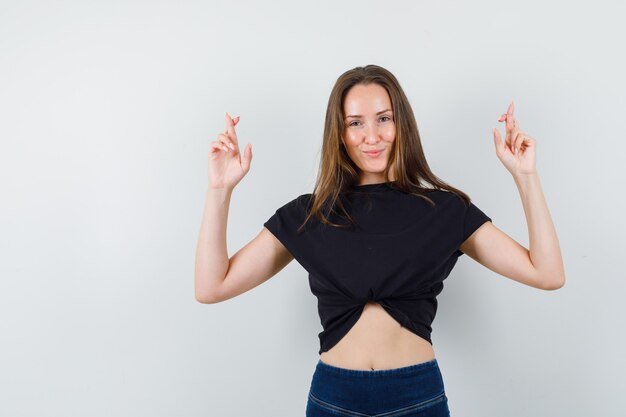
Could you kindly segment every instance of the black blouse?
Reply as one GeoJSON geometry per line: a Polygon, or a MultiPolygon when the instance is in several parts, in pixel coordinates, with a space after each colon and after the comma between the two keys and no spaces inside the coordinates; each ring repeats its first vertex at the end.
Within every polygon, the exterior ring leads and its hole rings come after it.
{"type": "MultiPolygon", "coordinates": [[[[296,230],[304,221],[312,194],[303,194],[283,205],[263,225],[278,238],[297,261],[309,274],[310,289],[318,300],[318,311],[323,329],[318,335],[320,340],[319,355],[336,345],[358,320],[367,302],[377,302],[400,324],[432,344],[431,328],[437,309],[436,296],[443,290],[443,281],[450,273],[463,252],[458,248],[476,229],[491,218],[472,203],[468,207],[459,196],[447,191],[429,189],[426,195],[435,203],[434,207],[422,198],[393,188],[391,182],[352,186],[340,196],[346,209],[356,221],[357,226],[346,229],[322,224],[317,218],[309,219],[303,232],[296,230]]],[[[349,225],[347,220],[333,213],[329,216],[333,222],[349,225]]]]}

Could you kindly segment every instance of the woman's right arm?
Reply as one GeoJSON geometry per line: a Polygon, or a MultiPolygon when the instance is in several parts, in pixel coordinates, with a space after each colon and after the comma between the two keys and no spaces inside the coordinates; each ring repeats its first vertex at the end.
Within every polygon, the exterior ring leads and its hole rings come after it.
{"type": "Polygon", "coordinates": [[[240,119],[232,119],[226,114],[226,129],[211,145],[211,151],[209,155],[209,170],[210,174],[209,187],[206,194],[202,221],[196,249],[195,274],[195,299],[202,303],[216,303],[231,298],[259,285],[273,276],[288,264],[293,258],[280,241],[269,231],[265,228],[251,241],[230,258],[227,252],[226,230],[230,200],[234,186],[249,172],[252,155],[251,147],[246,146],[242,159],[240,155],[237,136],[234,128],[240,119]]]}
{"type": "Polygon", "coordinates": [[[264,227],[256,237],[229,258],[227,251],[226,228],[231,192],[220,189],[209,189],[206,194],[205,207],[196,252],[195,287],[195,297],[198,302],[211,304],[227,300],[245,292],[270,279],[286,266],[293,258],[281,242],[269,231],[264,227]]]}
{"type": "Polygon", "coordinates": [[[227,253],[226,228],[230,198],[233,190],[221,188],[209,188],[206,193],[205,202],[201,226],[196,249],[195,276],[195,297],[197,301],[205,303],[211,302],[214,298],[218,288],[222,283],[228,270],[230,261],[227,253]]]}

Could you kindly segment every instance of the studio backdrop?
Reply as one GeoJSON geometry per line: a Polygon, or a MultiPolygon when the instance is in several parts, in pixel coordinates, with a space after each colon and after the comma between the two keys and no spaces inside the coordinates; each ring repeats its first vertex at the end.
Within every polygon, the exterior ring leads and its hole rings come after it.
{"type": "Polygon", "coordinates": [[[497,120],[513,99],[518,121],[536,141],[538,174],[560,241],[567,281],[558,291],[542,291],[497,275],[465,255],[444,283],[432,337],[453,416],[474,417],[622,416],[626,405],[623,389],[626,274],[623,267],[626,200],[623,196],[625,140],[623,122],[626,109],[624,2],[503,1],[271,2],[215,1],[3,2],[0,19],[0,415],[16,417],[125,416],[302,416],[318,353],[319,318],[305,269],[295,261],[261,286],[219,304],[201,304],[194,297],[194,257],[208,180],[208,146],[224,128],[224,113],[241,117],[236,129],[241,147],[253,144],[252,169],[233,191],[228,214],[227,241],[229,257],[256,236],[276,209],[300,194],[312,192],[318,168],[327,100],[338,75],[359,65],[378,64],[395,74],[412,104],[427,160],[436,175],[470,195],[499,228],[528,248],[528,232],[520,197],[512,179],[495,154],[491,128],[505,129],[497,120]]]}

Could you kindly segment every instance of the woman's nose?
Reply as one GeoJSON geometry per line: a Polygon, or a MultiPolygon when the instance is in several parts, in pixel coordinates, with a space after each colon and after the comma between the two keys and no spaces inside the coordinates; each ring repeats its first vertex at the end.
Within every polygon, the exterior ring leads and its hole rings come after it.
{"type": "Polygon", "coordinates": [[[376,142],[379,140],[380,134],[378,126],[374,125],[370,125],[367,129],[365,133],[365,140],[368,141],[372,142],[376,142]]]}

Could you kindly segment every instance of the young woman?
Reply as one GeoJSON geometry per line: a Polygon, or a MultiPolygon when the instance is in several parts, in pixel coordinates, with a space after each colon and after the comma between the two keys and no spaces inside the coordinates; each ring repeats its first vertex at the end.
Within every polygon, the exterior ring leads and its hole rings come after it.
{"type": "Polygon", "coordinates": [[[318,310],[324,331],[320,332],[320,357],[311,381],[306,416],[449,416],[448,401],[430,336],[437,307],[436,297],[460,255],[466,254],[495,273],[539,289],[554,290],[564,286],[565,274],[558,241],[535,167],[535,140],[520,130],[514,116],[514,104],[497,120],[507,125],[504,143],[497,129],[492,130],[496,155],[512,175],[519,191],[528,224],[529,250],[499,229],[464,193],[433,175],[426,161],[413,111],[395,76],[381,66],[369,65],[348,70],[338,78],[328,101],[319,173],[314,192],[301,195],[278,208],[254,239],[229,258],[226,247],[226,223],[231,192],[249,170],[253,151],[248,144],[241,156],[235,127],[239,120],[226,114],[226,130],[212,143],[209,158],[210,181],[196,254],[195,292],[199,303],[216,303],[235,297],[270,279],[295,258],[309,273],[310,288],[318,300],[318,310]]]}

